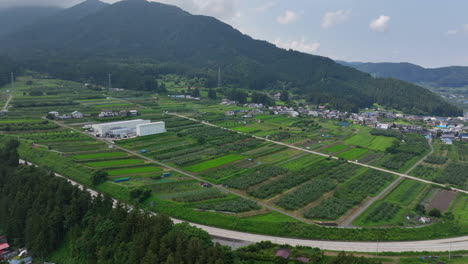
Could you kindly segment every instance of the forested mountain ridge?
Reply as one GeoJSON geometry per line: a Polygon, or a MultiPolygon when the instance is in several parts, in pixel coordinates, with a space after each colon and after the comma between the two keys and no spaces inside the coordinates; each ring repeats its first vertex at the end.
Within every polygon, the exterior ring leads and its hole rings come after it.
{"type": "MultiPolygon", "coordinates": [[[[281,49],[270,43],[253,39],[230,26],[212,17],[193,15],[174,6],[140,0],[126,0],[107,6],[103,6],[75,20],[59,19],[52,23],[39,23],[33,27],[9,35],[0,39],[0,48],[8,54],[20,58],[26,65],[62,78],[77,80],[92,80],[104,84],[108,72],[114,72],[114,83],[124,88],[133,88],[142,86],[128,80],[148,79],[162,73],[176,73],[207,78],[213,87],[216,82],[217,69],[220,65],[223,70],[223,82],[229,86],[261,90],[270,89],[279,81],[288,83],[287,87],[294,93],[303,95],[309,101],[316,104],[328,104],[334,108],[350,111],[357,111],[361,108],[370,107],[375,103],[417,114],[429,113],[437,115],[459,115],[461,111],[426,89],[402,81],[386,79],[377,79],[351,68],[340,65],[328,58],[306,54],[295,51],[281,49]]],[[[71,12],[75,7],[63,12],[71,12]]]]}
{"type": "Polygon", "coordinates": [[[377,77],[390,77],[414,83],[425,83],[437,86],[438,87],[459,87],[468,86],[468,67],[458,66],[435,68],[426,68],[410,63],[352,63],[341,61],[336,61],[344,65],[355,68],[359,70],[373,75],[377,77]]]}
{"type": "Polygon", "coordinates": [[[52,7],[12,7],[10,8],[6,8],[0,9],[0,35],[3,35],[14,32],[26,26],[30,25],[36,21],[49,17],[57,13],[63,9],[52,7]]]}

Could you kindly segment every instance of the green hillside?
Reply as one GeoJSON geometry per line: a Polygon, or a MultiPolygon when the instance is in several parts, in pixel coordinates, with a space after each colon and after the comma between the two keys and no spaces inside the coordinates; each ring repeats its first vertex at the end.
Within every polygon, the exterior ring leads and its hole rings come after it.
{"type": "Polygon", "coordinates": [[[0,39],[0,50],[14,56],[33,69],[47,72],[62,78],[81,81],[91,81],[103,84],[107,83],[107,73],[112,72],[114,77],[113,82],[115,86],[134,89],[143,89],[160,74],[175,73],[205,78],[207,87],[216,86],[218,66],[222,68],[224,85],[231,87],[248,88],[255,90],[272,90],[285,87],[295,94],[300,94],[311,103],[322,104],[327,103],[334,108],[350,111],[357,111],[361,108],[370,107],[376,103],[415,114],[458,115],[461,111],[426,89],[401,81],[390,79],[376,79],[367,74],[338,64],[328,58],[278,48],[270,43],[253,39],[230,26],[212,17],[192,15],[174,6],[140,0],[128,0],[105,6],[94,0],[90,0],[80,5],[64,11],[68,15],[60,15],[0,39]],[[80,11],[84,5],[90,8],[85,12],[80,11]]]}

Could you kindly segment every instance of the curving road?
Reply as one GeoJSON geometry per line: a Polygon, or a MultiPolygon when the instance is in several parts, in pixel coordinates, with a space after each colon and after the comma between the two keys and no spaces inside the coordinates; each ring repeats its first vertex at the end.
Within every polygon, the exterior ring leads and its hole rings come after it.
{"type": "MultiPolygon", "coordinates": [[[[304,246],[317,247],[325,250],[355,252],[405,252],[412,251],[417,252],[425,251],[434,252],[468,250],[468,236],[436,240],[416,241],[392,242],[364,242],[342,241],[331,241],[311,240],[279,237],[241,232],[212,227],[204,225],[189,223],[191,225],[204,230],[214,237],[216,241],[232,245],[246,245],[263,241],[270,241],[277,244],[288,244],[294,246],[304,246]]],[[[64,178],[73,185],[78,187],[83,190],[85,189],[94,197],[98,196],[98,192],[88,188],[59,174],[55,173],[57,177],[64,178]]],[[[20,163],[33,166],[34,164],[20,159],[20,163]]],[[[186,222],[178,219],[171,218],[174,223],[186,222]]],[[[118,203],[115,198],[113,203],[118,203]]]]}

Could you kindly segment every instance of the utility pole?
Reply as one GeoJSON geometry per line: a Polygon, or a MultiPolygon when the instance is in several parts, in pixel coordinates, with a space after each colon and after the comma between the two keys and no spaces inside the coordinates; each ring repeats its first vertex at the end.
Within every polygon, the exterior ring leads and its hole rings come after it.
{"type": "Polygon", "coordinates": [[[15,73],[11,72],[11,88],[13,91],[14,87],[14,74],[15,73]]]}
{"type": "Polygon", "coordinates": [[[221,69],[219,66],[218,71],[218,88],[221,88],[222,84],[221,75],[221,69]]]}
{"type": "Polygon", "coordinates": [[[110,72],[108,75],[108,88],[111,89],[112,87],[112,76],[110,72]]]}

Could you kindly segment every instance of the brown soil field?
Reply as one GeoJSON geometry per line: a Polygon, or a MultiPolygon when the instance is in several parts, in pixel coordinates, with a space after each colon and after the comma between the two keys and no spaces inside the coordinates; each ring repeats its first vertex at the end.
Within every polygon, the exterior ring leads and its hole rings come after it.
{"type": "Polygon", "coordinates": [[[434,208],[436,208],[443,212],[448,209],[451,203],[454,199],[455,198],[457,193],[455,191],[443,190],[439,190],[433,197],[431,201],[426,206],[426,210],[429,211],[434,208]]]}

